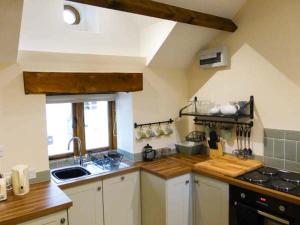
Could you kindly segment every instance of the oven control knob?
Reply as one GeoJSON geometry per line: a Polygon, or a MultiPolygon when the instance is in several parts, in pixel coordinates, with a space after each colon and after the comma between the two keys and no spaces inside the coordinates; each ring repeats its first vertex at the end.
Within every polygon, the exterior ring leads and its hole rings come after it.
{"type": "Polygon", "coordinates": [[[281,212],[285,212],[286,210],[285,206],[281,205],[280,204],[279,209],[281,212]]]}
{"type": "Polygon", "coordinates": [[[243,200],[244,199],[246,198],[246,194],[245,193],[241,193],[240,196],[243,200]]]}

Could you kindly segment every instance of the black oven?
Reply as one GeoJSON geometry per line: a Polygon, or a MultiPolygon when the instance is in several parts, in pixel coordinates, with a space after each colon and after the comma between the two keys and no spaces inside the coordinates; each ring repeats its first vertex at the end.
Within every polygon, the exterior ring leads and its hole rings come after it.
{"type": "Polygon", "coordinates": [[[252,191],[234,186],[230,185],[230,225],[300,225],[300,205],[293,204],[265,195],[252,191]]]}

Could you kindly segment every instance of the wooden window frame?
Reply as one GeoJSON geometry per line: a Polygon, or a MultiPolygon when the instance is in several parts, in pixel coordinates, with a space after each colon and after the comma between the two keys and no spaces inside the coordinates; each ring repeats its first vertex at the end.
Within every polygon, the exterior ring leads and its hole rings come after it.
{"type": "MultiPolygon", "coordinates": [[[[100,148],[86,150],[85,132],[84,111],[84,103],[72,103],[73,126],[73,137],[77,136],[81,139],[82,151],[83,155],[90,153],[102,152],[105,151],[115,149],[117,148],[117,138],[115,133],[116,127],[115,101],[108,101],[108,118],[109,140],[109,146],[104,147],[100,148]]],[[[78,145],[79,144],[75,141],[73,145],[73,151],[69,153],[60,154],[49,156],[49,160],[61,159],[74,156],[79,156],[78,145]]]]}

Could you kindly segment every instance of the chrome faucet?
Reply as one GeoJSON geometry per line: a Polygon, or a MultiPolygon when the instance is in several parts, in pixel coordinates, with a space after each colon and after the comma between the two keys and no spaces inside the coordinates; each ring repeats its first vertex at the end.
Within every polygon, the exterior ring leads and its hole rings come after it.
{"type": "Polygon", "coordinates": [[[68,150],[70,150],[70,145],[72,141],[77,140],[78,144],[78,150],[80,159],[79,164],[80,162],[80,166],[83,166],[83,159],[82,152],[81,139],[79,137],[75,136],[76,137],[73,137],[69,140],[68,145],[68,150]]]}

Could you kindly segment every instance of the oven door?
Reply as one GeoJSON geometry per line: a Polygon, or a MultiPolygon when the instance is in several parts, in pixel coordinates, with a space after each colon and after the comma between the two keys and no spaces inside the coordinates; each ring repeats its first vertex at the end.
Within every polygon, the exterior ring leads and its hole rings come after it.
{"type": "Polygon", "coordinates": [[[234,202],[234,206],[231,207],[230,211],[230,225],[297,225],[298,223],[294,221],[275,215],[271,214],[267,212],[261,211],[249,206],[239,202],[234,202]]]}

